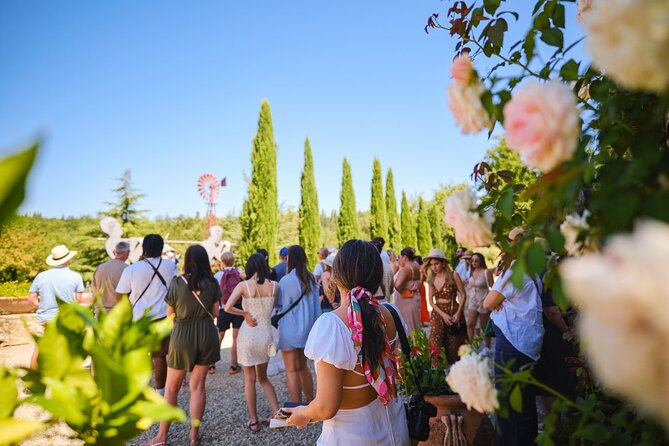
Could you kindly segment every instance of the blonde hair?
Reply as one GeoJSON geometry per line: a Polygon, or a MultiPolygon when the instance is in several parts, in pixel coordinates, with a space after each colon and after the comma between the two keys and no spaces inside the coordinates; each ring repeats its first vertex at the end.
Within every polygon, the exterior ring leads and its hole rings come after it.
{"type": "Polygon", "coordinates": [[[232,253],[228,251],[229,252],[225,252],[221,255],[221,259],[222,263],[228,267],[235,265],[234,264],[235,258],[233,254],[232,253]]]}
{"type": "Polygon", "coordinates": [[[433,260],[440,260],[442,264],[445,275],[445,283],[450,284],[454,282],[453,273],[446,260],[440,259],[430,259],[427,263],[428,266],[426,270],[427,274],[427,283],[432,287],[434,287],[434,280],[436,275],[429,266],[429,263],[433,260]]]}

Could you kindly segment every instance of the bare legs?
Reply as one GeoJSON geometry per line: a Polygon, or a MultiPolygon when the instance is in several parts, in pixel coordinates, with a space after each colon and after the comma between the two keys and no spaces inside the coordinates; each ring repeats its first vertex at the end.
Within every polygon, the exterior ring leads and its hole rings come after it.
{"type": "MultiPolygon", "coordinates": [[[[480,313],[476,310],[469,309],[471,310],[467,310],[466,316],[467,332],[470,342],[476,335],[477,318],[480,322],[481,331],[485,329],[490,318],[490,315],[486,313],[480,313]]],[[[490,337],[485,337],[485,344],[489,349],[491,345],[491,341],[490,337]]]]}
{"type": "Polygon", "coordinates": [[[165,356],[153,356],[152,360],[154,371],[155,389],[164,389],[166,385],[167,369],[167,364],[165,356]]]}
{"type": "Polygon", "coordinates": [[[288,351],[282,351],[282,354],[286,369],[286,379],[289,395],[292,402],[304,402],[309,403],[313,398],[313,379],[303,349],[295,349],[288,351]],[[304,393],[304,401],[302,398],[302,393],[304,393]]]}
{"type": "Polygon", "coordinates": [[[267,369],[268,363],[265,363],[250,367],[244,366],[244,393],[251,423],[258,422],[257,408],[256,399],[257,401],[255,384],[256,378],[260,384],[270,405],[273,414],[279,410],[279,405],[275,390],[272,384],[268,379],[267,374],[267,369]]]}
{"type": "MultiPolygon", "coordinates": [[[[232,328],[232,344],[230,354],[230,363],[231,367],[235,367],[235,368],[239,366],[238,362],[237,351],[237,341],[239,330],[238,328],[232,328]]],[[[225,335],[225,331],[221,331],[223,332],[219,332],[219,346],[222,341],[225,335]]]]}
{"type": "MultiPolygon", "coordinates": [[[[205,384],[208,368],[206,365],[196,365],[192,371],[189,382],[190,392],[190,402],[189,407],[191,420],[202,420],[206,402],[205,384]]],[[[165,386],[165,400],[173,406],[177,406],[177,396],[186,375],[186,370],[168,368],[165,386]]],[[[170,422],[161,422],[157,436],[153,438],[152,443],[165,442],[170,426],[170,422]]],[[[189,435],[191,442],[199,439],[199,427],[192,426],[189,435]]]]}

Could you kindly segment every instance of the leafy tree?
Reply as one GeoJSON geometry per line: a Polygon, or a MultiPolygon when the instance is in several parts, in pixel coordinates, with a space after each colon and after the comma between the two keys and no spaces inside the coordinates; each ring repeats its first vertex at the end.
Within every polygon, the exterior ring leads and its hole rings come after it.
{"type": "Polygon", "coordinates": [[[276,167],[276,146],[274,140],[271,110],[269,102],[263,99],[260,110],[258,124],[258,130],[254,138],[251,156],[252,171],[251,178],[248,182],[248,192],[242,208],[240,219],[241,232],[240,253],[243,261],[260,247],[265,248],[269,253],[271,262],[276,261],[276,244],[278,224],[278,213],[276,167]]]}
{"type": "Polygon", "coordinates": [[[343,167],[342,182],[340,200],[340,209],[337,224],[337,238],[339,246],[351,239],[360,238],[360,233],[357,213],[350,165],[345,157],[343,163],[343,167]]]}
{"type": "Polygon", "coordinates": [[[440,211],[439,207],[435,201],[429,207],[429,218],[432,240],[432,245],[434,248],[443,249],[442,229],[443,221],[443,212],[438,212],[440,211]]]}
{"type": "Polygon", "coordinates": [[[416,226],[413,218],[411,209],[405,193],[406,192],[402,191],[401,212],[401,225],[402,247],[417,247],[417,241],[416,226]]]}
{"type": "Polygon", "coordinates": [[[388,240],[388,226],[386,210],[386,204],[383,189],[383,181],[381,165],[379,160],[375,157],[373,165],[373,172],[371,188],[370,221],[370,238],[381,237],[385,240],[388,240]]]}
{"type": "Polygon", "coordinates": [[[146,195],[137,192],[132,183],[131,174],[130,169],[126,169],[121,177],[116,179],[119,183],[118,187],[113,190],[117,198],[116,202],[105,202],[111,207],[106,214],[120,220],[124,231],[124,236],[136,235],[136,228],[139,220],[146,211],[138,209],[137,205],[140,199],[146,195]]]}
{"type": "Polygon", "coordinates": [[[395,194],[393,173],[390,167],[387,172],[386,181],[386,209],[388,224],[388,246],[396,252],[399,252],[402,248],[402,243],[399,218],[397,210],[397,203],[395,194]]]}
{"type": "Polygon", "coordinates": [[[432,237],[430,227],[430,222],[429,220],[427,206],[422,197],[419,197],[418,202],[417,231],[416,229],[418,252],[422,255],[427,255],[432,246],[432,237]]]}
{"type": "Polygon", "coordinates": [[[301,178],[301,202],[299,210],[299,222],[298,226],[299,238],[299,244],[304,248],[311,265],[316,259],[316,252],[320,245],[321,231],[319,218],[318,196],[315,182],[312,153],[308,137],[305,142],[304,157],[304,168],[301,178]]]}

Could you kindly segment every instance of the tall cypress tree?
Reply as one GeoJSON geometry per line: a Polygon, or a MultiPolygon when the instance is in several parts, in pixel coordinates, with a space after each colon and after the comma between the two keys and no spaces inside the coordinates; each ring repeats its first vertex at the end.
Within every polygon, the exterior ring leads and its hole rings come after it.
{"type": "Polygon", "coordinates": [[[304,168],[301,178],[301,202],[299,210],[299,221],[298,225],[299,237],[299,243],[304,248],[311,265],[313,265],[316,259],[316,252],[320,244],[321,233],[320,232],[320,221],[317,192],[316,188],[313,164],[312,152],[308,137],[305,142],[304,157],[304,168]]]}
{"type": "Polygon", "coordinates": [[[268,100],[262,100],[258,122],[258,130],[253,140],[253,146],[251,156],[252,170],[251,177],[248,183],[248,193],[242,208],[240,219],[241,230],[240,253],[243,262],[260,247],[268,250],[270,257],[270,262],[276,262],[276,243],[278,228],[278,201],[276,159],[276,145],[274,140],[272,118],[270,106],[268,100]]]}
{"type": "Polygon", "coordinates": [[[411,247],[416,248],[417,244],[417,237],[415,224],[405,192],[402,192],[401,211],[401,230],[402,248],[411,247]]]}
{"type": "Polygon", "coordinates": [[[441,211],[438,202],[434,202],[430,208],[429,217],[431,230],[432,240],[432,247],[444,250],[443,249],[442,220],[443,211],[441,211]]]}
{"type": "Polygon", "coordinates": [[[370,236],[372,239],[376,237],[381,237],[385,240],[388,240],[388,230],[386,210],[386,204],[383,189],[383,179],[382,175],[381,164],[379,160],[375,157],[373,165],[373,172],[371,188],[370,221],[370,236]]]}
{"type": "Polygon", "coordinates": [[[341,202],[339,214],[337,222],[337,239],[340,246],[347,241],[354,238],[359,238],[359,229],[351,171],[350,165],[345,157],[343,163],[343,168],[341,192],[340,198],[341,202]]]}
{"type": "Polygon", "coordinates": [[[419,197],[418,206],[417,229],[416,231],[417,235],[417,240],[418,250],[421,255],[427,255],[432,246],[432,238],[430,228],[430,224],[426,205],[422,197],[419,197]]]}
{"type": "Polygon", "coordinates": [[[392,170],[388,168],[386,179],[386,194],[385,198],[386,202],[386,210],[388,225],[388,238],[387,242],[389,247],[397,253],[402,249],[402,243],[399,219],[397,209],[397,205],[394,187],[394,180],[392,170]]]}

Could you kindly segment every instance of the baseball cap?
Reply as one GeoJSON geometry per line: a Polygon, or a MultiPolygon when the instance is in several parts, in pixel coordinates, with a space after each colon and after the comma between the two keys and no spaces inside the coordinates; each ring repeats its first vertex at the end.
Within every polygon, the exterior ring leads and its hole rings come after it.
{"type": "Polygon", "coordinates": [[[288,256],[288,248],[286,247],[282,247],[279,252],[279,256],[281,257],[285,257],[288,256]]]}

